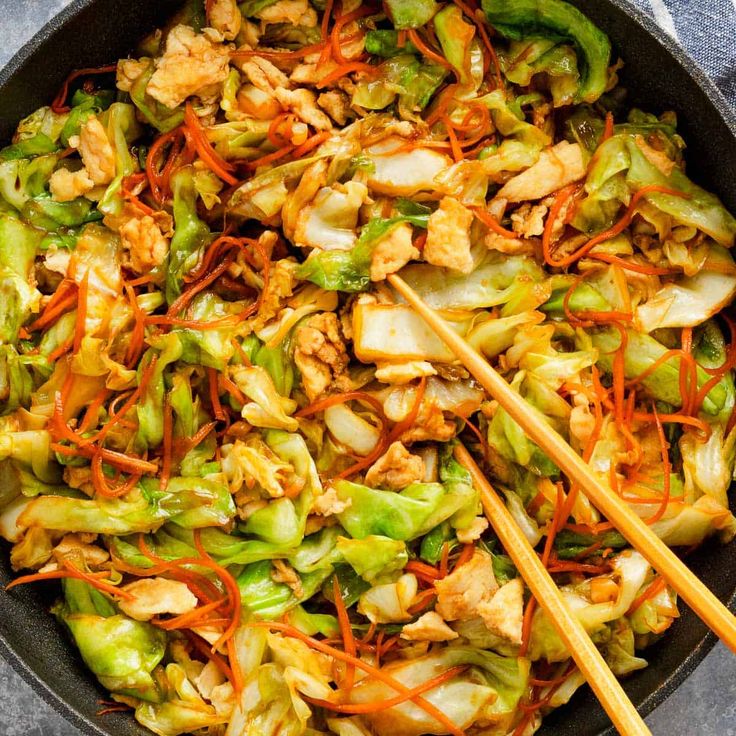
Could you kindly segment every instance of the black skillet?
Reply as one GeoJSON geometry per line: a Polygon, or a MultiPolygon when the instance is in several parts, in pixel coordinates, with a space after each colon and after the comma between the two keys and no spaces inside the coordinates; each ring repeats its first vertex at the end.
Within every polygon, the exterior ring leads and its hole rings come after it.
{"type": "MultiPolygon", "coordinates": [[[[736,116],[716,88],[671,39],[626,0],[572,0],[608,34],[626,65],[621,80],[630,93],[629,103],[654,112],[676,110],[680,121],[679,130],[688,144],[688,171],[694,180],[719,194],[732,211],[736,210],[736,116]]],[[[75,0],[30,41],[0,73],[0,142],[6,143],[20,119],[44,104],[49,104],[70,69],[104,65],[126,55],[147,32],[163,22],[181,4],[181,0],[75,0]]],[[[92,736],[144,736],[150,733],[128,715],[116,714],[98,717],[99,700],[107,696],[86,669],[68,639],[48,613],[58,586],[20,588],[9,594],[0,591],[0,653],[41,696],[85,734],[92,736]]],[[[631,677],[625,685],[629,696],[645,715],[650,712],[679,686],[712,647],[715,639],[687,609],[661,642],[646,651],[649,667],[631,677]]],[[[541,736],[610,736],[613,732],[605,715],[587,690],[547,718],[541,736]]],[[[708,544],[687,559],[690,566],[719,597],[736,609],[736,547],[708,544]]],[[[10,573],[6,549],[0,550],[0,585],[10,581],[10,573]]]]}

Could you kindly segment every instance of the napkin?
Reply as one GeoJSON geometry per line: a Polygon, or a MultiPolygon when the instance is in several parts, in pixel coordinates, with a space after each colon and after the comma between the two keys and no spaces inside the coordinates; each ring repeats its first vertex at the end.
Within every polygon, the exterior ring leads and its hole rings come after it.
{"type": "Polygon", "coordinates": [[[649,15],[686,50],[695,61],[715,82],[729,102],[736,107],[736,0],[632,0],[638,7],[649,15]]]}

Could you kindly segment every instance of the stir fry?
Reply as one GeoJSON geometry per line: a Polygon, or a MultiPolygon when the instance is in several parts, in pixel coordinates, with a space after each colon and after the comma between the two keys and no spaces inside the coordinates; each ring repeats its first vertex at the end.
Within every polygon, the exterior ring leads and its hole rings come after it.
{"type": "Polygon", "coordinates": [[[191,3],[118,64],[73,72],[52,104],[21,120],[12,144],[0,150],[0,523],[18,577],[9,587],[46,580],[62,590],[53,612],[114,704],[160,736],[195,733],[217,736],[421,736],[425,734],[529,736],[584,683],[569,653],[495,538],[467,472],[452,456],[458,441],[470,448],[614,672],[621,677],[647,666],[642,654],[678,618],[677,598],[658,575],[466,371],[385,280],[396,272],[473,345],[668,545],[687,551],[712,536],[728,542],[736,533],[726,494],[734,474],[736,326],[725,310],[736,293],[735,221],[719,201],[688,178],[676,116],[629,109],[608,38],[581,13],[561,0],[399,0],[209,0],[191,3]]]}

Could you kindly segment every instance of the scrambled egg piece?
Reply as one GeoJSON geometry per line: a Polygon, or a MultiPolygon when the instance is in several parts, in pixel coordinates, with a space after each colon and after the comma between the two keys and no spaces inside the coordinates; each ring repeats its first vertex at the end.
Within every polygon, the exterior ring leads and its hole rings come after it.
{"type": "Polygon", "coordinates": [[[330,487],[314,499],[311,512],[320,516],[330,516],[339,514],[346,510],[352,503],[352,499],[341,500],[334,488],[330,487]]]}
{"type": "Polygon", "coordinates": [[[262,297],[261,305],[257,314],[253,321],[253,326],[255,331],[259,330],[278,314],[285,305],[285,300],[293,295],[294,283],[295,279],[294,274],[296,263],[290,260],[283,259],[276,262],[270,273],[268,285],[262,297]]]}
{"type": "Polygon", "coordinates": [[[371,281],[382,281],[389,275],[398,271],[410,261],[419,257],[419,252],[412,243],[412,227],[407,223],[401,223],[393,229],[376,243],[371,257],[370,274],[371,281]]]}
{"type": "Polygon", "coordinates": [[[265,58],[257,57],[253,57],[240,64],[241,71],[244,73],[252,85],[261,91],[266,93],[273,97],[275,89],[281,87],[286,88],[290,87],[289,78],[272,63],[265,58]]]}
{"type": "Polygon", "coordinates": [[[109,555],[108,551],[92,543],[96,536],[82,533],[70,533],[65,535],[59,543],[53,548],[52,553],[56,560],[59,562],[68,557],[72,560],[83,560],[89,568],[96,568],[101,566],[109,559],[109,555]]]}
{"type": "Polygon", "coordinates": [[[330,384],[345,373],[350,359],[340,334],[337,316],[331,312],[325,312],[311,317],[306,324],[297,330],[294,357],[297,366],[301,372],[303,387],[311,402],[327,389],[330,384]]]}
{"type": "Polygon", "coordinates": [[[462,273],[470,273],[473,268],[473,261],[470,251],[471,245],[469,233],[473,218],[472,212],[457,200],[451,197],[444,197],[441,201],[438,209],[430,215],[428,225],[427,238],[423,253],[425,260],[434,265],[451,268],[462,273]]]}
{"type": "Polygon", "coordinates": [[[81,125],[79,139],[73,142],[79,150],[84,167],[76,172],[61,167],[53,173],[49,181],[51,195],[54,200],[60,202],[71,201],[90,192],[97,186],[108,184],[115,176],[116,171],[115,154],[103,126],[96,117],[91,117],[81,125]]]}
{"type": "Polygon", "coordinates": [[[120,600],[119,607],[125,614],[138,621],[147,621],[157,615],[164,614],[180,615],[193,610],[197,605],[197,599],[185,583],[158,577],[137,580],[122,587],[122,590],[135,596],[134,600],[120,600]]]}
{"type": "Polygon", "coordinates": [[[177,107],[192,95],[207,96],[227,78],[229,64],[229,51],[224,45],[213,43],[205,34],[196,34],[189,25],[177,25],[169,32],[164,53],[156,62],[156,69],[147,86],[147,91],[149,95],[170,109],[177,107]]]}
{"type": "Polygon", "coordinates": [[[149,214],[139,218],[131,218],[119,228],[123,247],[129,251],[131,267],[137,273],[142,274],[163,263],[169,251],[169,241],[163,234],[155,220],[149,214]]]}
{"type": "Polygon", "coordinates": [[[339,125],[343,126],[351,115],[351,111],[349,98],[343,92],[336,90],[330,90],[320,94],[317,100],[317,104],[339,125]]]}
{"type": "Polygon", "coordinates": [[[65,168],[58,168],[51,176],[49,180],[50,192],[54,200],[58,202],[66,202],[71,201],[90,192],[95,186],[86,169],[83,169],[73,172],[65,168]]]}
{"type": "Polygon", "coordinates": [[[417,378],[437,375],[437,371],[430,362],[421,360],[415,360],[399,363],[378,363],[374,378],[383,383],[398,385],[405,384],[417,378]]]}
{"type": "Polygon", "coordinates": [[[366,485],[377,488],[385,488],[393,490],[400,490],[422,479],[425,473],[425,466],[421,457],[411,454],[400,441],[395,441],[388,449],[368,470],[365,477],[366,485]]]}
{"type": "Polygon", "coordinates": [[[409,444],[415,442],[432,440],[443,442],[449,441],[456,434],[456,425],[454,421],[446,420],[442,409],[433,402],[423,401],[414,426],[402,434],[401,439],[404,443],[409,444]]]}
{"type": "Polygon", "coordinates": [[[509,180],[498,193],[496,197],[505,199],[509,202],[521,202],[540,199],[584,177],[587,172],[580,145],[563,141],[542,152],[537,162],[528,169],[509,180]]]}
{"type": "Polygon", "coordinates": [[[303,597],[304,593],[300,576],[289,563],[283,560],[275,559],[272,562],[273,569],[271,573],[271,577],[274,582],[286,584],[293,592],[297,598],[303,597]]]}
{"type": "Polygon", "coordinates": [[[569,423],[570,427],[570,434],[577,442],[579,447],[584,447],[589,440],[594,430],[596,421],[594,416],[587,402],[581,404],[576,400],[576,404],[571,410],[569,423]]]}
{"type": "Polygon", "coordinates": [[[314,92],[305,88],[290,90],[279,86],[274,91],[277,99],[283,107],[291,111],[302,121],[318,130],[329,130],[333,127],[331,120],[317,105],[317,98],[314,92]]]}
{"type": "Polygon", "coordinates": [[[479,607],[485,602],[489,602],[499,587],[494,575],[491,556],[482,550],[476,549],[472,558],[443,579],[436,581],[437,601],[436,609],[443,619],[450,621],[470,619],[480,615],[479,607]]]}
{"type": "Polygon", "coordinates": [[[524,238],[528,238],[542,235],[544,231],[545,221],[545,217],[548,211],[548,207],[542,204],[536,205],[529,203],[525,203],[511,214],[512,230],[524,238]]]}
{"type": "Polygon", "coordinates": [[[401,638],[413,641],[423,641],[436,642],[449,641],[458,638],[459,634],[450,628],[438,613],[431,611],[423,615],[413,623],[405,625],[402,630],[401,638]]]}
{"type": "Polygon", "coordinates": [[[210,8],[209,18],[211,27],[220,32],[225,40],[234,40],[239,33],[242,23],[242,15],[238,7],[236,0],[214,0],[210,8]]]}
{"type": "Polygon", "coordinates": [[[137,80],[148,67],[151,59],[143,58],[139,60],[135,59],[120,59],[118,62],[116,76],[116,85],[118,89],[124,92],[129,92],[137,80]]]}
{"type": "Polygon", "coordinates": [[[90,178],[95,185],[101,185],[108,184],[116,175],[115,153],[104,128],[96,117],[91,117],[80,127],[79,150],[82,160],[90,178]]]}
{"type": "Polygon", "coordinates": [[[257,13],[256,17],[262,21],[262,25],[283,23],[311,28],[316,26],[317,22],[317,16],[316,11],[312,8],[306,0],[277,0],[279,1],[264,8],[257,13]]]}
{"type": "Polygon", "coordinates": [[[456,533],[458,541],[465,545],[473,542],[480,538],[483,533],[485,532],[489,525],[488,521],[485,517],[479,516],[474,519],[468,527],[462,530],[458,529],[456,533]]]}
{"type": "Polygon", "coordinates": [[[494,594],[490,601],[482,602],[478,607],[478,612],[488,630],[516,645],[521,645],[522,641],[523,611],[523,593],[524,587],[521,578],[515,578],[504,585],[494,594]]]}

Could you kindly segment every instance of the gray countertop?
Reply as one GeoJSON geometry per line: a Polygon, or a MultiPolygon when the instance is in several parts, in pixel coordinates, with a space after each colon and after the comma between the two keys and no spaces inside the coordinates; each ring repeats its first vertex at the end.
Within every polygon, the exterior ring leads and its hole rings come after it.
{"type": "MultiPolygon", "coordinates": [[[[719,644],[683,686],[647,719],[654,736],[736,736],[736,659],[719,644]]],[[[79,732],[39,699],[8,665],[0,660],[0,736],[79,736],[79,732]]],[[[0,26],[0,67],[4,64],[40,27],[67,4],[69,0],[0,0],[2,22],[0,26]]],[[[699,0],[706,5],[712,0],[699,0]]]]}

